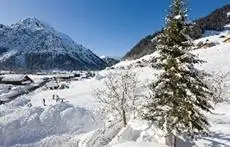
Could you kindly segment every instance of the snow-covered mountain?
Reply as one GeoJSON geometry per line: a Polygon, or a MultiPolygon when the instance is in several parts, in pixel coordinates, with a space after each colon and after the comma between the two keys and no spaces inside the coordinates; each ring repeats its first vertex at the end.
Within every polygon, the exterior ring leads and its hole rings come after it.
{"type": "Polygon", "coordinates": [[[101,69],[105,68],[106,64],[102,59],[97,56],[90,50],[76,43],[68,36],[55,30],[55,29],[47,24],[42,22],[35,18],[25,18],[10,26],[0,25],[0,69],[8,70],[27,71],[52,70],[52,69],[67,70],[80,70],[97,69],[101,69]]]}
{"type": "Polygon", "coordinates": [[[108,67],[112,66],[120,62],[120,60],[119,59],[111,58],[113,57],[104,56],[99,57],[106,63],[108,67]]]}

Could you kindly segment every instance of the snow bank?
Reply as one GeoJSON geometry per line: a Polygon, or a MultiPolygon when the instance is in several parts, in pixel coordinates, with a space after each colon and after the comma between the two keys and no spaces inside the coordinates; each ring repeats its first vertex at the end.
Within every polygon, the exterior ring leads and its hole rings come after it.
{"type": "Polygon", "coordinates": [[[149,143],[143,142],[126,142],[124,143],[112,146],[113,147],[166,147],[168,146],[160,144],[153,142],[149,143]]]}
{"type": "Polygon", "coordinates": [[[141,120],[131,120],[126,127],[122,129],[110,143],[109,145],[111,146],[122,143],[131,141],[132,142],[149,142],[149,143],[153,142],[157,142],[159,144],[164,144],[165,142],[165,133],[159,129],[153,124],[147,121],[141,120]]]}
{"type": "Polygon", "coordinates": [[[36,107],[32,107],[30,108],[26,106],[22,107],[16,107],[10,104],[0,107],[0,138],[0,146],[9,146],[17,144],[27,144],[35,142],[40,140],[43,138],[54,135],[71,134],[79,134],[91,131],[99,127],[99,121],[93,113],[83,108],[75,107],[67,103],[61,103],[51,106],[47,106],[46,108],[36,107]]]}
{"type": "Polygon", "coordinates": [[[106,77],[104,76],[99,73],[97,73],[95,77],[95,79],[100,80],[106,77]]]}
{"type": "Polygon", "coordinates": [[[111,140],[120,130],[122,127],[123,126],[119,123],[117,124],[110,125],[108,126],[104,126],[99,129],[94,129],[96,130],[87,133],[81,134],[71,134],[53,135],[49,136],[42,139],[37,142],[35,142],[28,144],[17,144],[13,146],[16,147],[61,147],[99,147],[106,146],[111,140]]]}

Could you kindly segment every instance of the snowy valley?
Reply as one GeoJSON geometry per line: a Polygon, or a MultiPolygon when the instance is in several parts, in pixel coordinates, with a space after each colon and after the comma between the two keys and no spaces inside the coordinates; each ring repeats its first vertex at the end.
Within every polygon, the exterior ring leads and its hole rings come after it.
{"type": "MultiPolygon", "coordinates": [[[[142,120],[131,120],[124,129],[120,123],[114,124],[112,123],[104,125],[100,115],[97,111],[99,107],[95,99],[94,90],[99,87],[103,87],[103,83],[109,73],[120,73],[129,70],[137,74],[139,80],[146,84],[154,79],[154,70],[149,66],[148,61],[151,61],[155,53],[145,56],[140,59],[131,61],[123,61],[112,67],[95,73],[95,77],[83,78],[76,80],[64,81],[68,86],[68,88],[62,89],[49,89],[45,86],[41,87],[30,93],[21,96],[10,102],[0,106],[0,146],[15,146],[19,147],[24,146],[59,146],[98,147],[106,145],[115,147],[132,146],[143,147],[154,146],[165,147],[164,133],[159,129],[157,129],[154,125],[142,120]],[[53,95],[57,95],[61,98],[63,98],[63,102],[56,100],[53,95]],[[43,101],[43,99],[45,99],[45,107],[43,101]]],[[[226,95],[226,101],[216,105],[212,114],[207,114],[208,119],[211,123],[210,131],[211,133],[209,137],[201,137],[196,139],[195,145],[201,147],[221,146],[226,147],[230,145],[230,122],[230,116],[228,112],[230,111],[229,95],[226,95]]],[[[208,48],[201,48],[192,52],[207,62],[197,68],[208,70],[209,73],[216,73],[221,72],[225,74],[229,72],[230,43],[224,43],[222,36],[229,36],[230,32],[228,30],[194,41],[197,42],[209,40],[214,42],[218,45],[208,48]]],[[[38,82],[45,78],[55,77],[52,75],[28,75],[33,81],[38,82]]],[[[230,88],[230,78],[223,82],[230,88]]]]}
{"type": "Polygon", "coordinates": [[[230,9],[230,5],[216,11],[209,16],[195,21],[197,23],[202,37],[191,38],[190,34],[195,33],[192,29],[195,25],[188,25],[186,10],[183,1],[173,0],[171,14],[167,16],[166,27],[154,35],[147,37],[139,43],[121,60],[104,56],[100,58],[90,50],[76,43],[68,36],[55,30],[50,26],[33,17],[29,17],[9,26],[0,25],[0,147],[230,147],[230,33],[230,14],[225,10],[230,9]],[[217,20],[208,19],[220,15],[224,18],[221,23],[211,24],[217,20]],[[154,47],[145,51],[149,46],[154,47]]]}

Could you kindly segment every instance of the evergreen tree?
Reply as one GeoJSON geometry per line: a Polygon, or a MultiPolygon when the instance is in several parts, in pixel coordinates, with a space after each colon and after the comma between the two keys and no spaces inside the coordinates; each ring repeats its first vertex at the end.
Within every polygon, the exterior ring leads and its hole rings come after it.
{"type": "Polygon", "coordinates": [[[151,86],[153,93],[147,106],[146,105],[147,110],[145,114],[145,119],[154,121],[169,134],[173,133],[174,135],[187,133],[186,134],[192,135],[206,130],[209,124],[203,113],[203,111],[211,112],[212,107],[209,103],[212,94],[204,80],[207,74],[195,68],[194,65],[203,63],[204,62],[190,52],[192,45],[189,35],[190,26],[187,22],[187,13],[185,1],[181,0],[173,0],[172,6],[170,8],[169,14],[166,19],[166,27],[157,39],[158,44],[157,47],[158,56],[156,58],[156,62],[154,67],[160,71],[159,77],[151,86]]]}

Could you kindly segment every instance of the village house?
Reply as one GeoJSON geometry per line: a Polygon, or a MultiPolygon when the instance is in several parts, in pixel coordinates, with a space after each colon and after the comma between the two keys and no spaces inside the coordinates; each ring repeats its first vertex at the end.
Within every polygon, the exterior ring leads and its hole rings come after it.
{"type": "Polygon", "coordinates": [[[74,74],[59,74],[55,76],[56,79],[65,80],[69,80],[73,78],[74,78],[74,74]]]}
{"type": "Polygon", "coordinates": [[[75,77],[80,77],[81,76],[81,72],[79,71],[72,71],[72,73],[74,76],[75,77]]]}
{"type": "Polygon", "coordinates": [[[31,78],[26,75],[18,75],[14,74],[10,74],[8,75],[2,75],[0,79],[0,83],[5,84],[20,85],[24,85],[29,84],[34,82],[31,78]]]}

